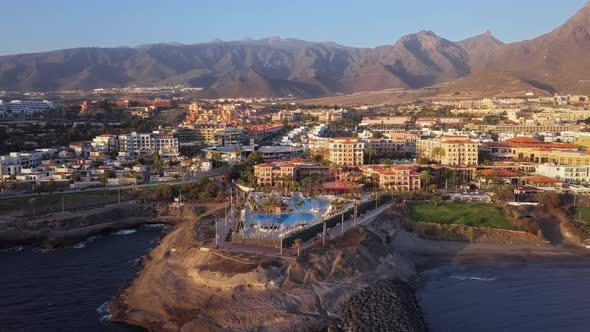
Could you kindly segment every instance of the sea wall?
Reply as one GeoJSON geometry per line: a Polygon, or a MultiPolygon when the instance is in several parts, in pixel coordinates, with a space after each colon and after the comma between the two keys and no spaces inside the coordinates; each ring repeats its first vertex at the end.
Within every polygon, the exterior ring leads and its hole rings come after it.
{"type": "Polygon", "coordinates": [[[415,289],[402,281],[393,279],[378,282],[366,288],[359,293],[351,297],[346,304],[341,317],[340,328],[345,331],[413,331],[417,332],[426,331],[426,326],[424,321],[422,312],[418,304],[415,294],[415,289]]]}
{"type": "Polygon", "coordinates": [[[547,242],[542,236],[521,231],[506,230],[483,227],[474,227],[462,225],[429,223],[425,222],[416,222],[406,219],[401,221],[401,227],[405,230],[413,232],[421,238],[433,240],[467,242],[476,243],[499,244],[546,244],[547,242]]]}

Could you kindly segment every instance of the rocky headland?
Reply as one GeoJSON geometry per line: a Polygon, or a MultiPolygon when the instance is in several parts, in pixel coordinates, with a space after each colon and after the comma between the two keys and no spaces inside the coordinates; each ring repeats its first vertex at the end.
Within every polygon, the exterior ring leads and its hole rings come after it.
{"type": "Polygon", "coordinates": [[[425,324],[414,296],[413,287],[420,271],[445,264],[478,261],[498,261],[571,260],[589,256],[578,247],[556,247],[527,236],[522,243],[506,244],[506,234],[499,235],[498,242],[493,242],[493,233],[486,232],[481,243],[467,241],[457,242],[428,240],[400,228],[401,222],[405,217],[390,209],[369,224],[350,230],[342,237],[329,242],[323,248],[320,243],[305,250],[300,257],[279,257],[275,255],[252,255],[228,248],[221,250],[213,249],[210,243],[214,233],[214,220],[221,215],[223,208],[213,206],[196,214],[177,225],[143,261],[143,267],[126,290],[122,291],[111,306],[112,320],[141,326],[151,331],[368,331],[376,330],[407,331],[425,331],[425,324]]]}
{"type": "Polygon", "coordinates": [[[73,244],[94,235],[138,227],[142,224],[153,222],[154,212],[152,205],[138,201],[131,201],[120,205],[114,204],[82,211],[67,211],[63,213],[58,212],[41,216],[43,217],[26,219],[8,218],[0,221],[0,247],[5,247],[17,245],[32,245],[49,248],[73,244]]]}

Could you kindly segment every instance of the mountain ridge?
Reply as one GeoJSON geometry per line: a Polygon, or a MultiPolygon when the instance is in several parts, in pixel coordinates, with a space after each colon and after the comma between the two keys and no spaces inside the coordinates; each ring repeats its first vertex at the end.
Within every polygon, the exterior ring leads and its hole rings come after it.
{"type": "Polygon", "coordinates": [[[533,39],[514,43],[503,43],[488,32],[456,42],[451,41],[425,30],[403,36],[394,43],[373,48],[354,48],[331,42],[314,42],[291,38],[275,37],[191,44],[161,43],[111,48],[85,47],[34,53],[0,56],[0,89],[12,91],[57,91],[61,90],[121,87],[132,85],[156,86],[164,84],[183,84],[204,88],[202,96],[217,96],[238,97],[294,95],[302,98],[397,88],[413,89],[445,84],[449,89],[480,90],[490,93],[507,90],[505,84],[520,89],[554,93],[559,91],[590,92],[590,58],[586,57],[590,50],[590,2],[560,26],[547,33],[533,39]]]}

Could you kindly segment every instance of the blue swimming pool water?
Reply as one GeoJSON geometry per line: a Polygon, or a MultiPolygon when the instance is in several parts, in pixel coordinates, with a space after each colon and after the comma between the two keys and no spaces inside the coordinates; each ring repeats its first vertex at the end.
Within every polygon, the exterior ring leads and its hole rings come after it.
{"type": "Polygon", "coordinates": [[[252,222],[258,222],[268,224],[294,224],[304,222],[310,222],[316,219],[316,217],[313,213],[307,212],[292,212],[294,213],[271,214],[258,213],[252,215],[252,222]]]}
{"type": "Polygon", "coordinates": [[[301,201],[305,202],[303,206],[294,210],[299,211],[308,211],[312,209],[318,209],[322,213],[324,213],[330,204],[329,199],[325,198],[320,198],[314,197],[308,198],[296,197],[292,197],[291,200],[290,208],[294,209],[294,204],[301,201]]]}
{"type": "Polygon", "coordinates": [[[325,213],[330,204],[330,200],[328,198],[316,197],[307,198],[297,197],[292,197],[287,207],[294,212],[286,213],[273,213],[275,214],[257,213],[251,214],[248,219],[248,222],[252,223],[281,224],[287,224],[289,225],[304,222],[310,222],[316,220],[316,215],[310,210],[316,210],[323,214],[325,213]],[[300,201],[304,201],[304,205],[296,208],[295,204],[300,201]]]}

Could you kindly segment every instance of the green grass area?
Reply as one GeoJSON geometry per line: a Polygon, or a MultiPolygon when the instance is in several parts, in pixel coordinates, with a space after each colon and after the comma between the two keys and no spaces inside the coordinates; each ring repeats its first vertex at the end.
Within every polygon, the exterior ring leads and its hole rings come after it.
{"type": "Polygon", "coordinates": [[[574,212],[573,210],[572,216],[573,220],[587,222],[585,223],[590,223],[590,207],[575,207],[574,212]]]}
{"type": "MultiPolygon", "coordinates": [[[[0,200],[0,212],[9,212],[22,209],[29,210],[35,209],[37,213],[43,213],[61,211],[62,196],[64,199],[64,204],[66,209],[109,203],[115,203],[118,199],[116,190],[106,190],[72,193],[65,194],[55,193],[51,195],[47,195],[26,197],[22,197],[11,199],[0,200]]],[[[125,200],[127,195],[125,191],[121,191],[121,199],[125,200]]]]}
{"type": "Polygon", "coordinates": [[[421,222],[429,222],[443,224],[460,224],[470,226],[482,226],[501,229],[514,229],[509,220],[502,209],[490,204],[474,203],[443,203],[436,207],[431,203],[410,203],[408,207],[410,216],[414,221],[421,222]]]}

